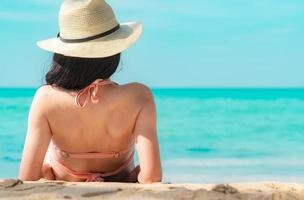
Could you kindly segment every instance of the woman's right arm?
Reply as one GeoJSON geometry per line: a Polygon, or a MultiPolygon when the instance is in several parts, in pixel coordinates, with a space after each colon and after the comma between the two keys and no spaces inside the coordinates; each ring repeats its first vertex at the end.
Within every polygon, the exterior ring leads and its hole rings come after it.
{"type": "Polygon", "coordinates": [[[136,144],[140,165],[140,172],[138,176],[138,183],[147,183],[160,182],[162,179],[162,170],[160,158],[159,148],[157,136],[156,115],[156,111],[154,99],[152,94],[149,88],[141,84],[140,89],[140,99],[142,106],[139,114],[137,120],[134,132],[136,136],[136,144]]]}
{"type": "Polygon", "coordinates": [[[37,91],[33,100],[29,114],[28,121],[28,129],[24,147],[19,173],[19,179],[26,181],[34,181],[40,179],[43,175],[41,171],[45,155],[51,139],[52,135],[47,118],[46,118],[45,114],[47,106],[47,101],[44,99],[47,99],[46,93],[47,93],[43,86],[37,90],[37,91]]]}

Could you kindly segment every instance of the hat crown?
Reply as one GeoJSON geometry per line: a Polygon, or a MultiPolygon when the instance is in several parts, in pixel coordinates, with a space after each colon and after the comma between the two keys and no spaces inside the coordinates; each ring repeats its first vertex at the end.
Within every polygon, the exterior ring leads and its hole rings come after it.
{"type": "Polygon", "coordinates": [[[60,36],[65,39],[80,39],[94,36],[108,31],[112,29],[118,25],[116,18],[112,9],[110,5],[103,0],[65,0],[62,5],[59,14],[59,20],[60,36]]]}

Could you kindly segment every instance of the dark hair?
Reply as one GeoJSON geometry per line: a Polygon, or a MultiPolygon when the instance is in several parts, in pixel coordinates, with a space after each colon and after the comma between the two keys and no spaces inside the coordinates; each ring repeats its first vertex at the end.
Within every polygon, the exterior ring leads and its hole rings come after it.
{"type": "Polygon", "coordinates": [[[97,79],[109,79],[114,73],[116,71],[120,61],[120,53],[109,57],[101,58],[88,58],[70,57],[55,53],[53,56],[53,60],[51,68],[47,73],[45,77],[46,83],[50,85],[54,85],[61,88],[71,90],[79,90],[84,88],[90,84],[97,79]]]}

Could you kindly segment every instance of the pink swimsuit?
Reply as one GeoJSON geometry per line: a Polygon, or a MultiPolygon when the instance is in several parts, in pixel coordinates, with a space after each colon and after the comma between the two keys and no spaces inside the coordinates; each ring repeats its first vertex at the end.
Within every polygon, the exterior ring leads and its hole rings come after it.
{"type": "MultiPolygon", "coordinates": [[[[105,178],[117,174],[123,170],[133,161],[134,151],[134,141],[126,149],[116,152],[99,152],[77,153],[73,153],[64,151],[60,149],[51,141],[50,155],[46,156],[48,157],[47,162],[53,167],[60,170],[69,175],[75,178],[83,180],[89,182],[103,182],[105,178]],[[132,151],[132,155],[118,168],[111,172],[104,173],[100,172],[101,173],[85,172],[78,172],[69,168],[58,160],[58,157],[64,158],[83,159],[87,160],[90,159],[98,159],[113,158],[117,158],[132,151]]],[[[104,80],[98,79],[91,84],[85,88],[79,91],[79,92],[75,98],[75,103],[78,107],[82,108],[86,106],[89,101],[95,104],[99,102],[97,95],[98,90],[98,86],[113,84],[117,84],[109,80],[104,80]]]]}

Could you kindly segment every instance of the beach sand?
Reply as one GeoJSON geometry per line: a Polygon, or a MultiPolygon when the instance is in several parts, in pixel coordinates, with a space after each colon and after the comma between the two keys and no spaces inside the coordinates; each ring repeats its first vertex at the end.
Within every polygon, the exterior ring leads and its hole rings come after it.
{"type": "Polygon", "coordinates": [[[304,200],[304,184],[268,182],[254,183],[238,183],[226,185],[204,184],[163,184],[159,183],[143,185],[137,184],[111,183],[85,183],[40,181],[36,182],[24,182],[10,179],[12,180],[0,180],[0,199],[7,200],[15,199],[30,200],[65,200],[72,199],[76,200],[80,199],[82,200],[113,199],[117,200],[124,199],[142,200],[165,199],[172,199],[177,200],[181,199],[186,200],[190,199],[219,200],[300,200],[304,200]]]}

